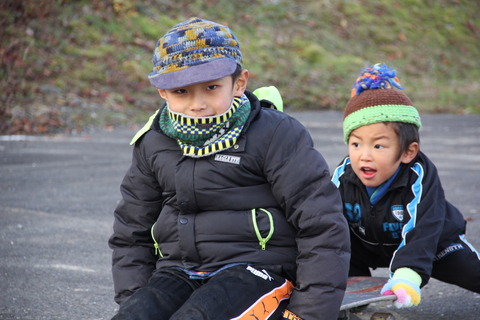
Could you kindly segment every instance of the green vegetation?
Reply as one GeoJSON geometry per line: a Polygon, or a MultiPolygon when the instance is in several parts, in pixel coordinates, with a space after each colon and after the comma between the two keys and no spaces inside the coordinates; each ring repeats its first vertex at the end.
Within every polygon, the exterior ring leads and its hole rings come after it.
{"type": "Polygon", "coordinates": [[[168,0],[5,0],[0,3],[0,120],[0,134],[41,133],[78,131],[90,126],[112,126],[141,123],[162,103],[157,93],[150,85],[146,76],[150,72],[152,53],[156,40],[175,24],[192,16],[197,16],[229,25],[240,40],[244,57],[244,64],[251,74],[250,89],[266,85],[276,85],[282,93],[287,110],[342,110],[349,96],[351,86],[361,68],[379,62],[385,62],[397,70],[403,86],[421,112],[480,113],[480,2],[473,0],[407,0],[403,1],[331,0],[192,0],[188,1],[168,0]]]}

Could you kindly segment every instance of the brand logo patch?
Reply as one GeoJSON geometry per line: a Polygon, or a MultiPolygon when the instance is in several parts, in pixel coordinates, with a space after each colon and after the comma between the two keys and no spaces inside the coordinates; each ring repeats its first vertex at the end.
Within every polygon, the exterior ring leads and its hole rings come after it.
{"type": "Polygon", "coordinates": [[[292,312],[288,310],[285,310],[283,316],[284,319],[293,320],[302,320],[302,318],[301,318],[292,312]]]}
{"type": "Polygon", "coordinates": [[[404,213],[404,209],[403,205],[393,205],[391,208],[392,215],[396,218],[395,219],[401,222],[403,221],[404,213]]]}
{"type": "Polygon", "coordinates": [[[236,164],[236,165],[240,164],[240,160],[241,158],[237,156],[226,155],[220,154],[216,154],[214,160],[215,158],[215,161],[223,162],[227,163],[236,164]]]}
{"type": "Polygon", "coordinates": [[[249,271],[256,276],[257,276],[265,280],[267,280],[272,281],[273,279],[268,273],[265,269],[261,270],[261,271],[254,268],[250,266],[248,266],[247,269],[249,271]]]}
{"type": "Polygon", "coordinates": [[[458,243],[452,243],[451,245],[436,255],[435,260],[437,261],[450,254],[456,251],[461,250],[464,248],[462,244],[458,243]]]}

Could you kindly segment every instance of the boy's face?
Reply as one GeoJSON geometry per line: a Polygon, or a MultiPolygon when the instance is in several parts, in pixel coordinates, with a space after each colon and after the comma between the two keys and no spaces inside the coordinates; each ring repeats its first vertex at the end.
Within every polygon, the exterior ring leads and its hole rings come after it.
{"type": "Polygon", "coordinates": [[[233,98],[241,96],[245,91],[248,79],[248,70],[242,70],[242,72],[233,84],[230,76],[207,82],[190,85],[185,87],[165,90],[163,89],[158,89],[160,96],[167,101],[171,111],[184,114],[191,117],[208,117],[222,114],[230,108],[233,98]]]}
{"type": "Polygon", "coordinates": [[[390,178],[398,168],[401,163],[409,163],[416,155],[418,151],[418,143],[412,143],[408,149],[398,158],[400,147],[399,139],[392,126],[382,123],[375,123],[357,128],[350,134],[348,145],[350,159],[352,168],[357,176],[366,187],[376,187],[380,185],[390,178]]]}

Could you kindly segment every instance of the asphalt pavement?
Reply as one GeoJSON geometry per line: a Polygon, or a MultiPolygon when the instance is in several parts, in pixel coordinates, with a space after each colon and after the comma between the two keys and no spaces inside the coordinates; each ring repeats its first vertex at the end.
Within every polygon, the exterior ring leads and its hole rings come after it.
{"type": "MultiPolygon", "coordinates": [[[[128,144],[136,130],[123,128],[110,131],[94,131],[77,135],[35,136],[0,136],[0,319],[59,319],[78,320],[111,319],[117,307],[113,300],[113,287],[110,271],[110,252],[107,241],[112,229],[113,211],[120,198],[119,185],[130,163],[132,147],[128,144]]],[[[480,248],[480,115],[422,115],[423,126],[421,133],[421,148],[436,163],[448,199],[460,209],[468,221],[467,238],[476,248],[480,248]]],[[[358,316],[367,320],[374,311],[391,311],[397,319],[479,319],[480,295],[433,279],[422,291],[422,303],[416,308],[398,310],[387,304],[373,304],[358,316]]],[[[342,142],[341,114],[337,112],[290,112],[309,129],[314,139],[316,148],[323,154],[332,170],[346,153],[346,145],[342,142]]],[[[374,275],[387,275],[387,270],[375,270],[374,275]]]]}

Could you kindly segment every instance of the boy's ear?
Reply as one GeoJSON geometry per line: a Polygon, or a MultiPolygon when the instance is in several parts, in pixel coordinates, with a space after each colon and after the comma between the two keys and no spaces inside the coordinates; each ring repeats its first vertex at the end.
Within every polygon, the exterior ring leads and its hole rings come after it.
{"type": "Polygon", "coordinates": [[[236,80],[234,84],[233,91],[234,89],[234,96],[236,96],[238,97],[243,95],[246,89],[248,81],[249,75],[249,73],[247,69],[243,69],[242,71],[236,80]]]}
{"type": "Polygon", "coordinates": [[[412,142],[408,147],[406,151],[402,154],[401,161],[401,162],[406,164],[411,162],[417,155],[419,151],[419,144],[416,142],[412,142]]]}
{"type": "Polygon", "coordinates": [[[161,89],[157,89],[157,90],[162,98],[165,100],[167,100],[166,98],[166,94],[165,90],[161,89]]]}

